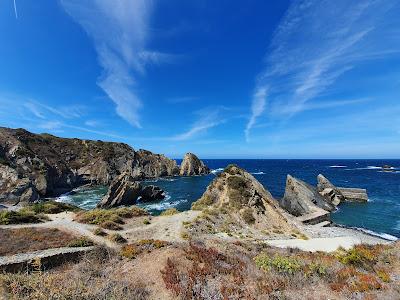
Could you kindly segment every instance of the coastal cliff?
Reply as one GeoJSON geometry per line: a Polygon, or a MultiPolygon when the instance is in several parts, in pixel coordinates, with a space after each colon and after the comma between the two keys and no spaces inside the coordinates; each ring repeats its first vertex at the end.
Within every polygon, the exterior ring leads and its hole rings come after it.
{"type": "Polygon", "coordinates": [[[23,129],[0,128],[0,202],[7,202],[14,204],[23,201],[31,202],[43,197],[57,196],[72,189],[77,186],[88,183],[107,185],[122,173],[126,172],[134,178],[139,179],[178,175],[180,170],[175,161],[162,155],[143,150],[136,151],[127,144],[121,143],[64,138],[60,138],[49,134],[35,134],[23,129]]]}

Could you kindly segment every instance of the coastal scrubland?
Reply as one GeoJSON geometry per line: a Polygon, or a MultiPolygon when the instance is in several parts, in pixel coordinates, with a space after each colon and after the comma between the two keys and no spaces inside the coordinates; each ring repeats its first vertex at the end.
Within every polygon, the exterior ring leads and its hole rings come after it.
{"type": "Polygon", "coordinates": [[[12,299],[205,299],[297,299],[301,298],[306,299],[398,299],[400,294],[400,244],[368,246],[360,245],[348,250],[340,249],[332,253],[317,252],[313,253],[292,249],[278,249],[258,243],[240,242],[227,243],[216,240],[205,242],[192,240],[186,243],[173,243],[157,240],[143,240],[122,246],[119,252],[101,247],[86,256],[77,264],[68,264],[47,272],[39,271],[32,274],[0,274],[0,280],[3,294],[12,299]]]}

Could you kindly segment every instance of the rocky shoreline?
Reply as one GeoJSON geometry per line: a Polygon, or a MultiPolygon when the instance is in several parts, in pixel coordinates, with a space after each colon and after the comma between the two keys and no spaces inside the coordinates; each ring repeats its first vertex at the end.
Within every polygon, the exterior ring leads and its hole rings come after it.
{"type": "Polygon", "coordinates": [[[183,160],[181,169],[175,161],[159,154],[155,154],[146,150],[135,150],[126,144],[120,143],[75,139],[61,138],[47,134],[34,134],[22,129],[13,129],[0,127],[0,203],[16,204],[20,203],[30,203],[48,197],[54,197],[70,191],[74,188],[87,184],[98,185],[108,185],[121,174],[126,173],[136,180],[169,176],[186,176],[208,174],[209,170],[195,155],[188,153],[183,160]]]}

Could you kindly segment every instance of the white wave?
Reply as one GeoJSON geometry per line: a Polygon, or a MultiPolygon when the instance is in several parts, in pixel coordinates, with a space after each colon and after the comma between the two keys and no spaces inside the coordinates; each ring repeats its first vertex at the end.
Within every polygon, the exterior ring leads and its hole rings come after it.
{"type": "Polygon", "coordinates": [[[222,172],[224,169],[225,168],[218,168],[216,169],[210,171],[210,172],[215,175],[222,172]]]}
{"type": "Polygon", "coordinates": [[[328,167],[332,168],[345,168],[348,166],[342,165],[333,165],[328,167]]]}
{"type": "Polygon", "coordinates": [[[251,174],[256,175],[260,175],[267,174],[262,171],[259,172],[252,172],[251,174]]]}
{"type": "Polygon", "coordinates": [[[386,240],[393,241],[397,241],[398,239],[398,238],[392,235],[385,233],[381,233],[370,230],[363,228],[356,227],[357,230],[361,231],[374,236],[380,237],[386,240]]]}
{"type": "Polygon", "coordinates": [[[382,167],[378,166],[367,166],[366,170],[367,169],[382,169],[382,167]]]}
{"type": "Polygon", "coordinates": [[[186,199],[182,199],[180,200],[168,202],[164,200],[161,202],[152,204],[142,205],[140,206],[142,207],[149,210],[156,210],[161,211],[166,209],[175,207],[182,203],[189,201],[186,199]]]}

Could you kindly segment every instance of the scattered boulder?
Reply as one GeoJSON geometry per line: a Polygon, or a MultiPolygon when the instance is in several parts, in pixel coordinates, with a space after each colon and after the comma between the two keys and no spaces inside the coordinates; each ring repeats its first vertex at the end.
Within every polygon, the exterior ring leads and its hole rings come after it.
{"type": "Polygon", "coordinates": [[[145,202],[161,200],[165,198],[165,194],[163,190],[159,187],[154,185],[150,185],[145,187],[144,187],[141,192],[141,201],[145,202]]]}
{"type": "Polygon", "coordinates": [[[317,189],[320,194],[329,202],[330,202],[336,206],[338,206],[341,202],[345,201],[345,198],[340,190],[331,183],[326,177],[321,174],[320,173],[317,177],[318,184],[317,185],[317,189]]]}
{"type": "Polygon", "coordinates": [[[288,175],[287,177],[285,193],[283,198],[280,203],[282,207],[290,213],[295,216],[300,216],[316,212],[317,211],[325,211],[330,212],[336,210],[335,206],[324,198],[318,193],[317,189],[310,185],[298,179],[288,175]]]}
{"type": "MultiPolygon", "coordinates": [[[[278,202],[273,197],[252,175],[235,165],[229,165],[226,169],[215,178],[209,185],[201,198],[192,204],[192,209],[197,210],[211,209],[223,211],[227,214],[229,214],[231,219],[239,223],[243,226],[251,226],[257,229],[271,231],[279,227],[282,233],[291,232],[294,228],[284,212],[280,207],[278,202]]],[[[224,219],[228,218],[225,215],[224,219]]]]}
{"type": "Polygon", "coordinates": [[[178,173],[182,176],[189,176],[200,175],[209,174],[210,170],[197,156],[192,153],[186,153],[180,167],[180,172],[178,173]]]}
{"type": "Polygon", "coordinates": [[[96,207],[103,208],[110,208],[123,205],[134,205],[141,194],[142,188],[141,183],[134,181],[133,177],[127,173],[123,173],[116,179],[112,182],[109,188],[107,193],[99,203],[96,207]]]}

